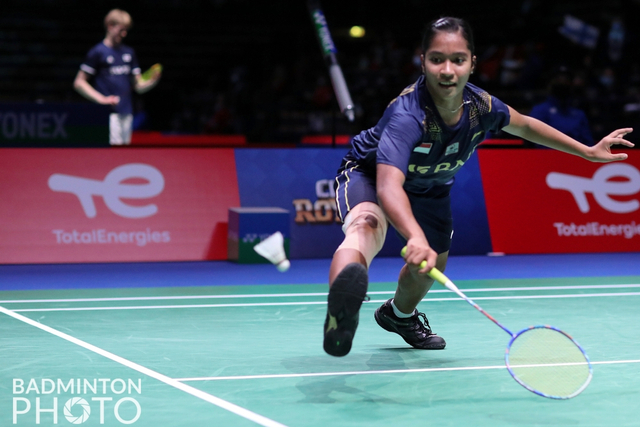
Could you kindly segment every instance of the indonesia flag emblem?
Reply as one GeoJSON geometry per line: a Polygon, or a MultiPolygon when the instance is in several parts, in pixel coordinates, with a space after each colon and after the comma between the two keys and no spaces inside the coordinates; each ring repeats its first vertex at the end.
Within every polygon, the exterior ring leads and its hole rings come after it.
{"type": "Polygon", "coordinates": [[[431,150],[433,143],[422,143],[413,150],[415,152],[417,152],[425,154],[429,154],[430,150],[431,150]]]}

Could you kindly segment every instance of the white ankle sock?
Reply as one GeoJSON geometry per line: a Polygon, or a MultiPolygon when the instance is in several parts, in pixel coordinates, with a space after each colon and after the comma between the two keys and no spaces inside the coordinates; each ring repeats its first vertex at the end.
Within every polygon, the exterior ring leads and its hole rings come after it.
{"type": "Polygon", "coordinates": [[[394,300],[392,300],[391,303],[392,308],[395,315],[399,318],[408,318],[414,315],[415,309],[414,310],[411,314],[407,314],[400,311],[396,306],[394,300]]]}

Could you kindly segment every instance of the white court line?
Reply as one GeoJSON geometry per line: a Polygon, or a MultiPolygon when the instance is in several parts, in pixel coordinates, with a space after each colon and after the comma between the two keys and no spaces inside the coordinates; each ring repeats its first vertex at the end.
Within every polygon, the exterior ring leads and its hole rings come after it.
{"type": "Polygon", "coordinates": [[[282,424],[248,410],[190,386],[152,370],[135,363],[102,349],[50,327],[23,316],[5,308],[0,305],[0,312],[77,345],[120,364],[164,383],[217,406],[232,413],[266,427],[287,427],[282,424]]]}
{"type": "MultiPolygon", "coordinates": [[[[239,294],[217,295],[194,295],[160,296],[118,297],[92,298],[43,299],[0,300],[0,304],[17,303],[49,303],[72,302],[104,302],[127,301],[145,301],[205,299],[264,298],[296,297],[327,296],[327,292],[319,292],[317,293],[288,293],[266,294],[239,294]]],[[[611,289],[636,288],[640,288],[640,284],[612,284],[608,285],[588,285],[566,286],[522,287],[500,288],[461,289],[463,293],[482,292],[506,292],[561,290],[611,289]]],[[[369,291],[368,295],[383,295],[394,294],[396,291],[369,291]]],[[[428,293],[453,293],[446,289],[433,289],[428,293]]]]}
{"type": "MultiPolygon", "coordinates": [[[[439,368],[406,369],[404,370],[385,370],[363,371],[332,372],[312,373],[290,374],[255,375],[241,376],[209,377],[177,378],[174,380],[182,382],[210,381],[231,380],[264,379],[299,378],[308,377],[344,376],[359,375],[396,374],[412,373],[435,372],[464,371],[506,369],[506,365],[499,365],[495,366],[477,366],[461,367],[439,368]]],[[[640,363],[640,360],[623,360],[619,361],[609,361],[591,362],[592,365],[627,364],[634,363],[640,363]]]]}
{"type": "MultiPolygon", "coordinates": [[[[12,310],[16,312],[36,312],[97,311],[120,310],[164,309],[211,308],[240,307],[294,306],[315,305],[326,305],[327,301],[304,301],[300,302],[283,302],[261,303],[244,303],[210,304],[160,305],[138,306],[117,306],[95,307],[71,307],[49,308],[18,309],[12,310]]],[[[488,297],[477,297],[473,299],[474,301],[487,300],[508,300],[541,299],[576,298],[599,297],[640,296],[640,292],[620,293],[571,294],[555,295],[504,296],[488,297]]],[[[422,300],[422,302],[459,301],[465,301],[455,296],[454,298],[427,298],[422,300]]],[[[383,303],[387,300],[371,300],[365,302],[365,304],[378,303],[383,303]]]]}

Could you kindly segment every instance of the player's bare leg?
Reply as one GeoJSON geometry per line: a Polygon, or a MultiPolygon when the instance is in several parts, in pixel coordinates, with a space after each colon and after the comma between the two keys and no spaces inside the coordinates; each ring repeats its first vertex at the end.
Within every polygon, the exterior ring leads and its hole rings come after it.
{"type": "Polygon", "coordinates": [[[324,340],[323,347],[328,354],[335,356],[344,356],[350,351],[353,339],[359,320],[359,311],[362,303],[366,298],[366,293],[368,286],[368,275],[367,270],[371,261],[381,248],[386,234],[387,224],[381,209],[375,204],[370,202],[364,202],[353,208],[347,217],[343,229],[345,233],[345,239],[334,255],[329,273],[330,289],[328,297],[328,308],[324,328],[324,340]]]}
{"type": "Polygon", "coordinates": [[[329,273],[329,286],[331,287],[339,273],[348,265],[352,263],[358,263],[362,265],[366,268],[368,267],[367,262],[365,258],[360,251],[354,249],[344,248],[336,251],[333,256],[329,273]]]}
{"type": "MultiPolygon", "coordinates": [[[[434,281],[429,275],[418,275],[417,270],[413,271],[405,264],[401,270],[398,281],[398,286],[394,298],[394,303],[399,310],[404,313],[409,314],[413,313],[417,306],[422,300],[431,288],[434,281]]],[[[436,263],[436,268],[444,273],[448,258],[448,251],[438,255],[436,263]]]]}

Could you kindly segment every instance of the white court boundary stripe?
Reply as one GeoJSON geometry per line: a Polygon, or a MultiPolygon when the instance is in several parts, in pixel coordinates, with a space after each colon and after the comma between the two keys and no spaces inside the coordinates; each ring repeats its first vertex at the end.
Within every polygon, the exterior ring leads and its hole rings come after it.
{"type": "Polygon", "coordinates": [[[128,360],[95,346],[26,317],[0,306],[0,312],[49,333],[86,349],[120,364],[189,394],[258,424],[267,427],[287,427],[282,424],[224,400],[178,381],[128,360]]]}
{"type": "MultiPolygon", "coordinates": [[[[209,299],[258,298],[303,297],[320,296],[325,297],[329,294],[326,292],[321,292],[317,293],[289,293],[267,294],[240,294],[218,295],[194,295],[164,296],[117,297],[93,298],[44,299],[2,300],[0,300],[0,304],[29,303],[83,302],[139,301],[209,299]]],[[[479,292],[496,292],[554,290],[572,290],[605,289],[640,288],[640,284],[611,284],[609,285],[588,285],[566,286],[522,287],[500,288],[461,289],[461,291],[466,293],[479,292]]],[[[380,295],[395,294],[395,291],[373,291],[367,293],[370,295],[380,295]]],[[[452,293],[452,291],[445,289],[429,290],[429,294],[438,293],[452,293]]]]}
{"type": "MultiPolygon", "coordinates": [[[[208,377],[180,378],[176,378],[175,381],[185,382],[208,381],[235,380],[260,379],[276,379],[291,378],[314,377],[337,376],[365,375],[388,374],[420,373],[429,372],[471,371],[484,370],[506,369],[506,365],[498,365],[496,366],[480,366],[460,367],[438,368],[407,369],[405,370],[386,370],[364,371],[331,372],[315,373],[289,374],[256,375],[242,376],[208,377]]],[[[591,362],[592,365],[604,365],[621,364],[640,363],[640,360],[623,360],[619,361],[609,361],[591,362]]]]}
{"type": "MultiPolygon", "coordinates": [[[[91,311],[124,310],[159,309],[215,308],[236,307],[256,307],[279,306],[323,305],[327,305],[327,301],[305,301],[301,302],[284,302],[262,303],[241,303],[219,304],[201,304],[167,305],[131,306],[84,307],[39,308],[25,309],[15,309],[14,312],[40,312],[91,311]]],[[[588,297],[640,296],[640,292],[622,292],[618,293],[573,294],[555,295],[504,296],[490,297],[476,297],[473,301],[486,300],[510,300],[533,299],[583,298],[588,297]]],[[[433,298],[423,299],[422,302],[450,301],[464,301],[463,299],[456,297],[454,298],[433,298]]],[[[387,302],[385,300],[369,300],[363,304],[381,303],[387,302]]]]}

